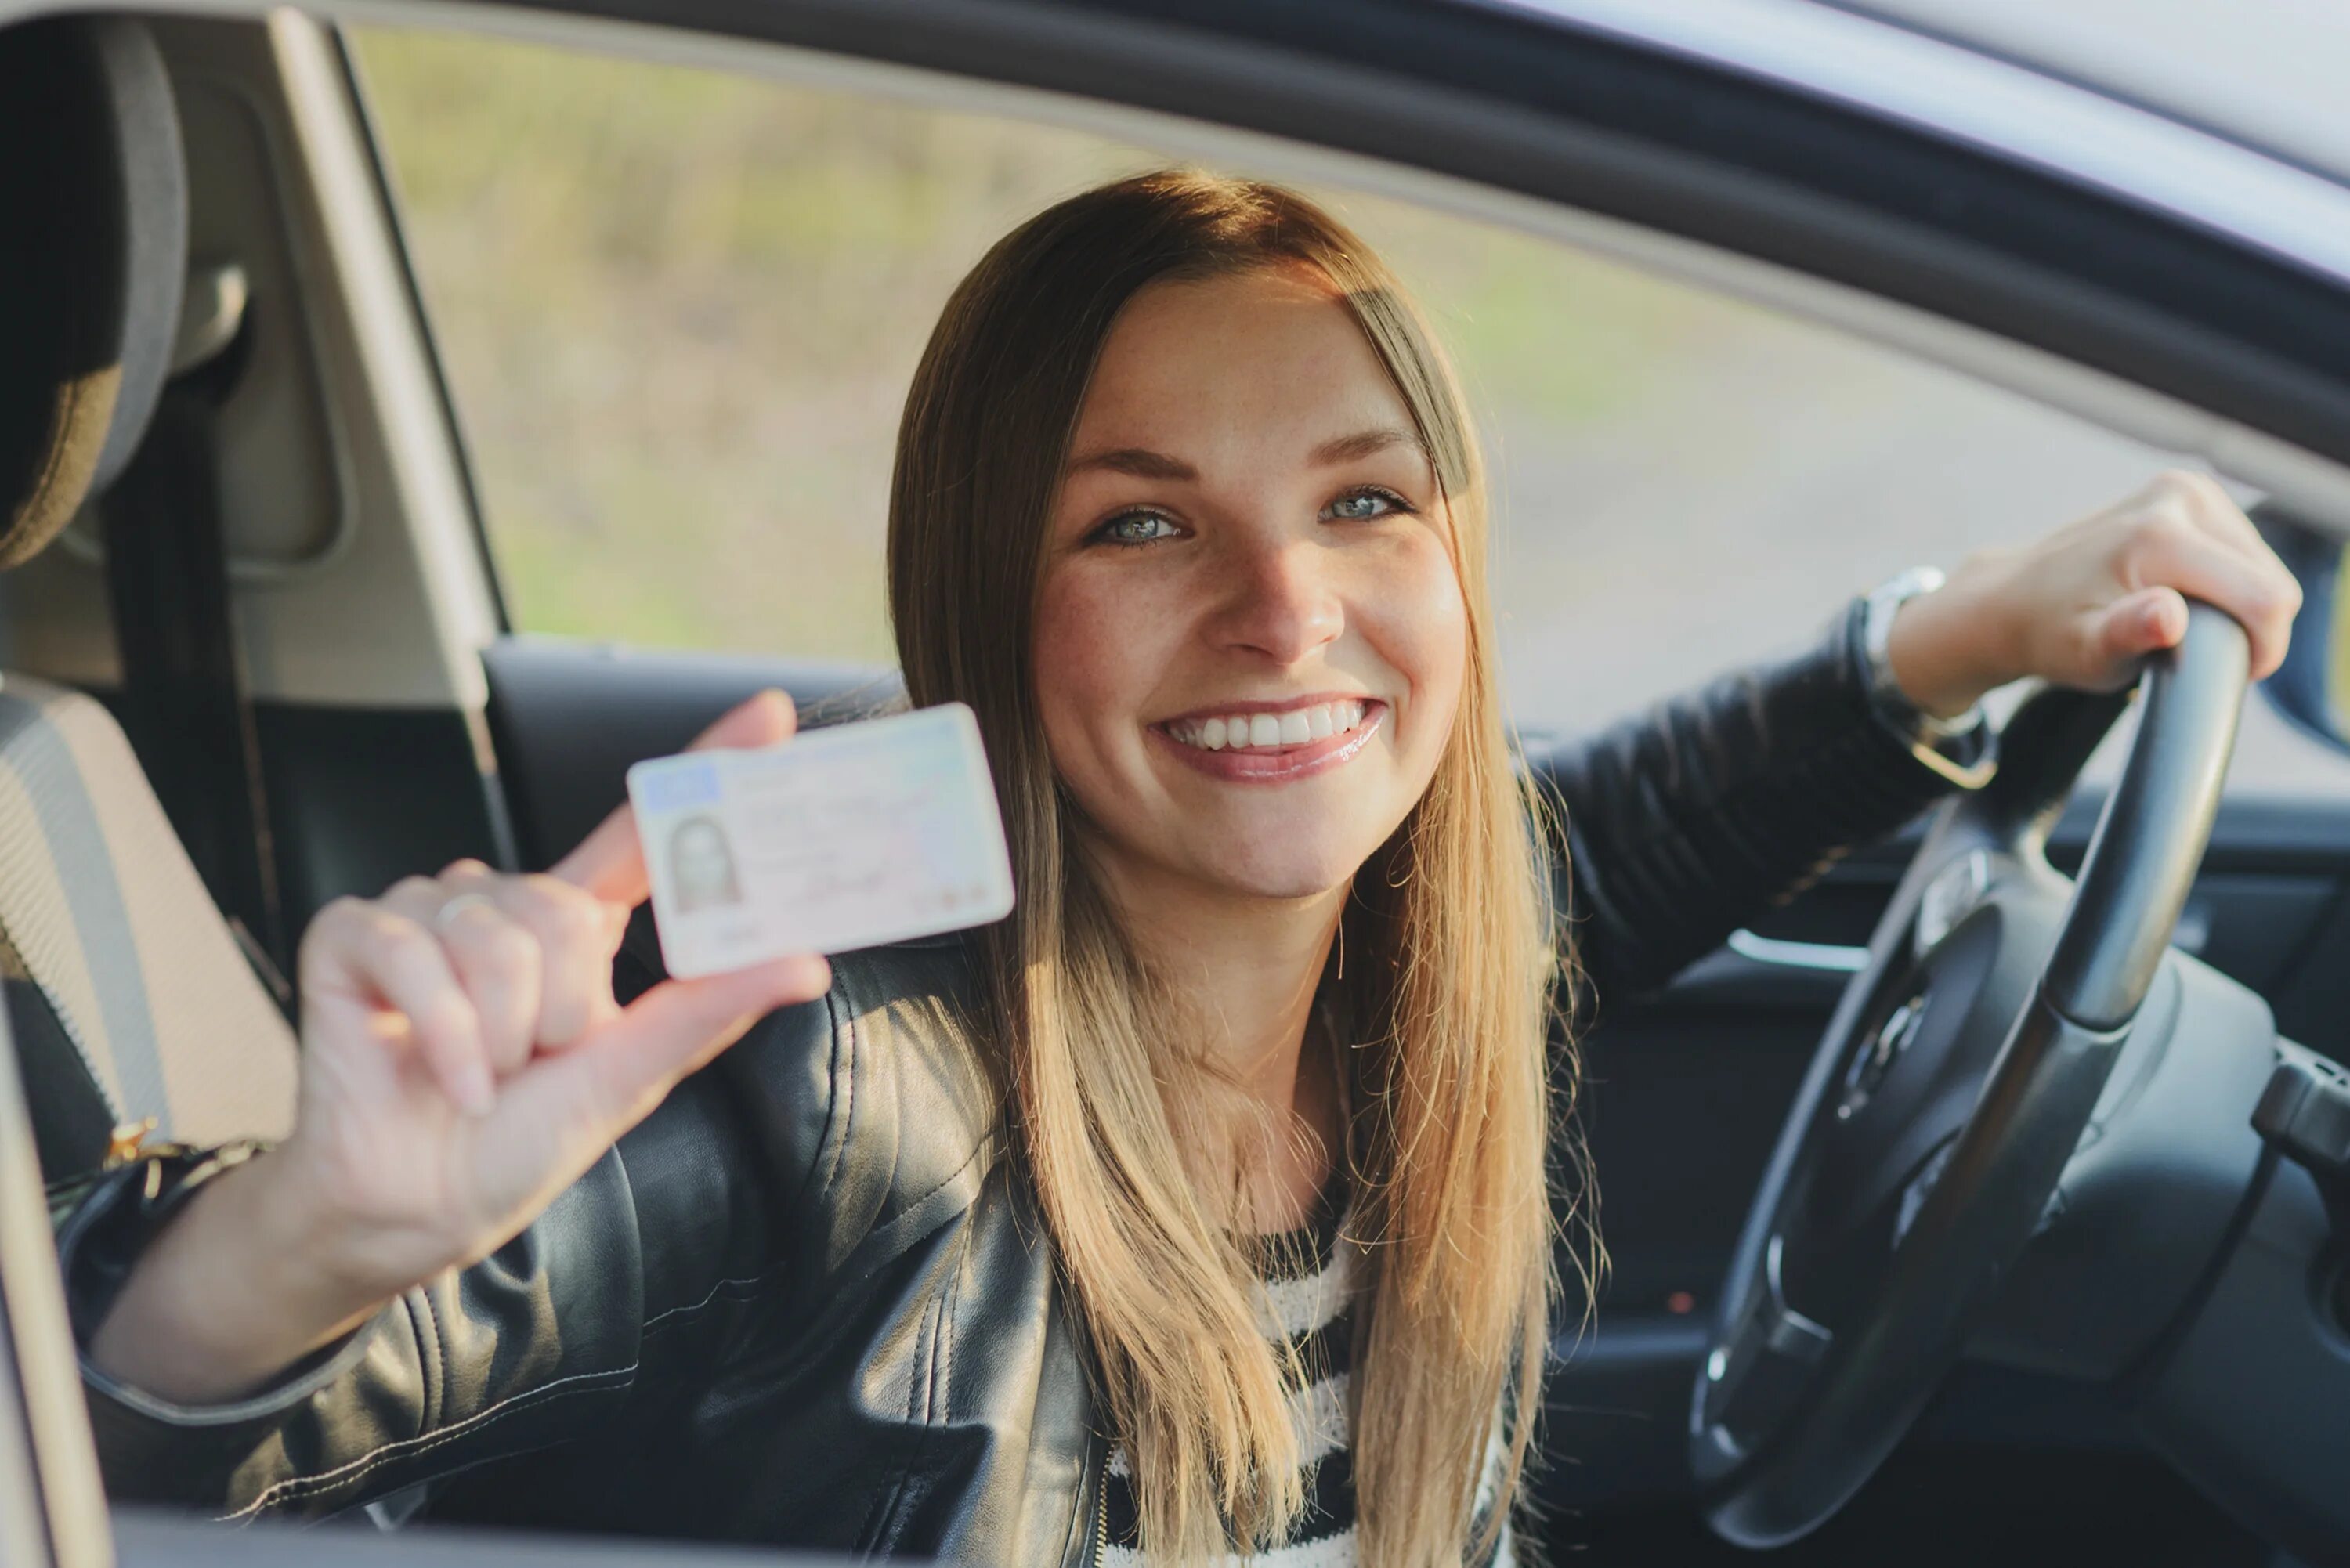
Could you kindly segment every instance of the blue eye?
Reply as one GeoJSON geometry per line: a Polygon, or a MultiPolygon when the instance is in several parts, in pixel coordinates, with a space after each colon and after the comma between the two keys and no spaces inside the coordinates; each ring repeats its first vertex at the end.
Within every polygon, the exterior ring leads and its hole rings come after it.
{"type": "Polygon", "coordinates": [[[1119,514],[1109,519],[1097,529],[1095,537],[1105,542],[1125,545],[1141,545],[1174,535],[1178,531],[1171,520],[1158,513],[1137,511],[1119,514]]]}
{"type": "Polygon", "coordinates": [[[1323,514],[1324,519],[1335,521],[1368,521],[1393,514],[1409,514],[1413,509],[1402,497],[1382,488],[1367,486],[1342,494],[1328,504],[1323,514]]]}

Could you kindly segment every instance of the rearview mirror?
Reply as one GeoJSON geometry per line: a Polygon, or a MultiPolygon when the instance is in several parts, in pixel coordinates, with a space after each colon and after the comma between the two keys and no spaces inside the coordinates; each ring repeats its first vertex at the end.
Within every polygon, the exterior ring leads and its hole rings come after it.
{"type": "Polygon", "coordinates": [[[2342,538],[2321,532],[2265,502],[2251,513],[2262,535],[2299,581],[2304,595],[2285,662],[2261,688],[2270,701],[2295,727],[2340,750],[2350,751],[2350,626],[2341,591],[2347,545],[2342,538]]]}

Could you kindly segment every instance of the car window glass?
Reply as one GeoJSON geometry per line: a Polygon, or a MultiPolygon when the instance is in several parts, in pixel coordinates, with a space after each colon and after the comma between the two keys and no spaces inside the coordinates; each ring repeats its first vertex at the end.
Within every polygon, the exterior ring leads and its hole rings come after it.
{"type": "MultiPolygon", "coordinates": [[[[881,588],[884,521],[893,431],[916,357],[948,290],[994,238],[1035,210],[1090,182],[1170,160],[1080,132],[755,78],[488,40],[363,29],[355,45],[481,492],[490,541],[517,630],[879,664],[891,657],[881,588]]],[[[1419,290],[1462,368],[1492,461],[1504,671],[1516,718],[1528,730],[1572,732],[1811,633],[1850,596],[1905,567],[2025,540],[2125,493],[2172,458],[1940,369],[1528,235],[1354,192],[1315,192],[1382,249],[1419,290]]],[[[2231,789],[2350,794],[2350,764],[2251,705],[2231,789]]]]}

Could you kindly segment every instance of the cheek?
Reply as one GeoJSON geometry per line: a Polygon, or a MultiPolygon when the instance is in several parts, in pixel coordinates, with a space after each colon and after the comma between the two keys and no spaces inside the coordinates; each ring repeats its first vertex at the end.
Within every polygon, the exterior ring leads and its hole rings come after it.
{"type": "Polygon", "coordinates": [[[1365,629],[1381,656],[1405,680],[1414,711],[1406,715],[1405,750],[1430,765],[1451,732],[1465,685],[1468,659],[1468,612],[1457,576],[1440,542],[1430,535],[1406,552],[1384,585],[1365,629]]]}
{"type": "Polygon", "coordinates": [[[1055,765],[1067,777],[1085,769],[1085,759],[1097,749],[1094,740],[1112,719],[1130,714],[1139,698],[1140,672],[1148,668],[1149,652],[1138,644],[1137,620],[1132,611],[1099,576],[1072,566],[1051,572],[1040,590],[1031,642],[1038,705],[1055,765]]]}

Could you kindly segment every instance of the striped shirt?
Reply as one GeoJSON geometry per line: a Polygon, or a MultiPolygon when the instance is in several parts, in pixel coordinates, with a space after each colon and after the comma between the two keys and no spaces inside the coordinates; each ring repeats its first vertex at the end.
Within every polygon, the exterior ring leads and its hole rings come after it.
{"type": "MultiPolygon", "coordinates": [[[[1354,1355],[1357,1247],[1339,1243],[1351,1211],[1343,1208],[1343,1184],[1335,1184],[1312,1218],[1299,1230],[1259,1240],[1250,1248],[1263,1284],[1259,1320],[1269,1339],[1294,1346],[1298,1377],[1288,1389],[1292,1420],[1301,1438],[1305,1507],[1287,1539],[1253,1554],[1226,1558],[1222,1568],[1356,1568],[1354,1476],[1347,1431],[1348,1391],[1354,1355]]],[[[1122,1445],[1113,1449],[1105,1483],[1106,1548],[1100,1559],[1104,1568],[1139,1568],[1139,1512],[1128,1456],[1122,1445]]],[[[1477,1504],[1481,1521],[1492,1505],[1503,1452],[1493,1444],[1477,1504]]],[[[1489,1568],[1513,1568],[1515,1560],[1506,1528],[1489,1568]]]]}

